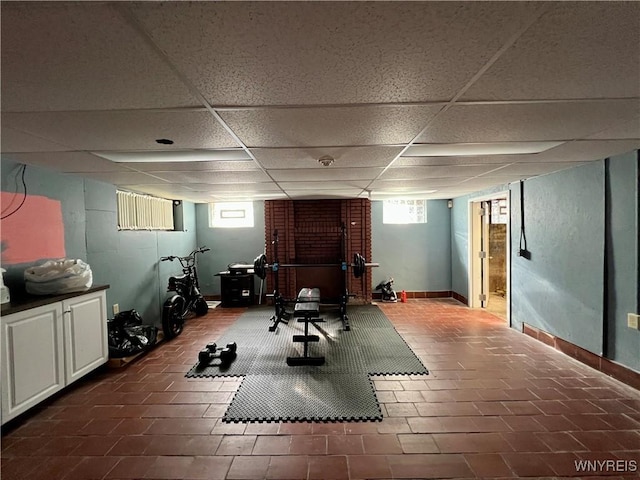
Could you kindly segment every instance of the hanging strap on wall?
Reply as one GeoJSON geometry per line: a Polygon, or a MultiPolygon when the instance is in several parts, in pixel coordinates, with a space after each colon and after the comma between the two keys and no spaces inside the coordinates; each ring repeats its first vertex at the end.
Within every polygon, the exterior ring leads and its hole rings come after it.
{"type": "Polygon", "coordinates": [[[520,234],[519,248],[518,255],[525,258],[529,260],[531,259],[531,254],[527,248],[527,243],[525,229],[525,219],[524,196],[524,180],[520,180],[520,221],[521,225],[520,234]]]}

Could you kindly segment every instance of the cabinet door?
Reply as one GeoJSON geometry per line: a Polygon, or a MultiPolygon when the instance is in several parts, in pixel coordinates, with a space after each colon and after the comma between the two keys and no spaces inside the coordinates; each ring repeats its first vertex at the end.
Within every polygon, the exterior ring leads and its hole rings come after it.
{"type": "Polygon", "coordinates": [[[2,381],[2,423],[25,411],[64,387],[65,383],[63,347],[63,331],[61,302],[52,304],[1,317],[2,333],[2,359],[1,363],[2,381]]]}
{"type": "Polygon", "coordinates": [[[64,321],[66,383],[69,384],[108,361],[107,317],[106,312],[106,292],[100,291],[62,301],[64,321]]]}

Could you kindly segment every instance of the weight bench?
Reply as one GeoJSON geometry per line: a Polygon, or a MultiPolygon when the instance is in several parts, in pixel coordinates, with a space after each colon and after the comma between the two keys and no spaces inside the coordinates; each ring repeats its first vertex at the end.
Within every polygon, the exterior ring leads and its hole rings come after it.
{"type": "Polygon", "coordinates": [[[325,357],[316,357],[310,356],[308,350],[310,342],[319,342],[320,338],[318,335],[310,335],[308,330],[309,328],[309,323],[324,322],[319,316],[320,292],[319,288],[302,288],[298,294],[293,314],[294,319],[299,323],[304,323],[304,335],[293,335],[293,342],[303,343],[304,347],[303,356],[295,357],[287,357],[287,364],[291,366],[311,365],[316,366],[324,365],[325,357]]]}

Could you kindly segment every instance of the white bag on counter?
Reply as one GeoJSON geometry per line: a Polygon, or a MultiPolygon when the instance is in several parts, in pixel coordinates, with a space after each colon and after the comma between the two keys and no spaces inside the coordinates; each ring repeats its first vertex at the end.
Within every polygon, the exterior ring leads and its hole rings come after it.
{"type": "Polygon", "coordinates": [[[60,294],[84,291],[88,289],[92,286],[92,272],[90,266],[81,260],[77,259],[62,259],[58,260],[50,260],[41,265],[27,268],[24,273],[26,291],[31,294],[40,295],[60,294]]]}

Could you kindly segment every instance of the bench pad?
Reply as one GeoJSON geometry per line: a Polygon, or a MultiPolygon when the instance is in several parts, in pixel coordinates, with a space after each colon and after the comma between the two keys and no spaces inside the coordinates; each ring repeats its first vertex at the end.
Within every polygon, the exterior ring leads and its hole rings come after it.
{"type": "Polygon", "coordinates": [[[317,288],[302,288],[297,297],[297,301],[294,308],[294,317],[306,317],[319,315],[320,290],[317,288]]]}

